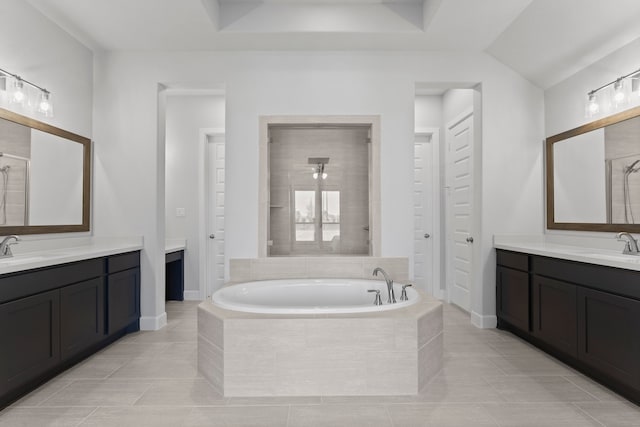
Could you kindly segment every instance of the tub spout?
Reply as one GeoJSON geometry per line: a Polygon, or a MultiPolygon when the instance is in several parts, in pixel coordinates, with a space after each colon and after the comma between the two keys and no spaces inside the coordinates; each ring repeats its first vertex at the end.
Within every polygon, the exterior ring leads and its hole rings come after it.
{"type": "Polygon", "coordinates": [[[396,301],[393,288],[393,280],[389,278],[388,274],[381,268],[380,267],[376,267],[373,271],[373,276],[377,276],[378,272],[382,273],[385,279],[387,285],[388,291],[388,303],[396,303],[396,301]]]}

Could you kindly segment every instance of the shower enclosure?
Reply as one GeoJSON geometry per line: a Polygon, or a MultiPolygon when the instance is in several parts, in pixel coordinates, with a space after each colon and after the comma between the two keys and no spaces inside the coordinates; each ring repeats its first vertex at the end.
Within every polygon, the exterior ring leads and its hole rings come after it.
{"type": "Polygon", "coordinates": [[[370,146],[369,139],[370,125],[294,125],[283,125],[269,126],[269,193],[268,256],[370,255],[369,213],[369,178],[370,146]]]}
{"type": "Polygon", "coordinates": [[[607,212],[610,222],[618,224],[640,224],[640,153],[633,155],[610,159],[608,159],[606,164],[607,176],[607,212]]]}
{"type": "Polygon", "coordinates": [[[29,191],[30,169],[30,159],[8,153],[0,152],[0,225],[17,226],[28,224],[29,212],[29,191]]]}

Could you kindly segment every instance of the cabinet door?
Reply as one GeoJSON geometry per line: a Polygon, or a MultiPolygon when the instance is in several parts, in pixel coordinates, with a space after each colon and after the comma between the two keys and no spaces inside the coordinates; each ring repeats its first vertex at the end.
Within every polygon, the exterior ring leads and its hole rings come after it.
{"type": "Polygon", "coordinates": [[[54,290],[0,305],[0,341],[2,348],[0,352],[0,395],[4,395],[9,392],[18,388],[31,380],[36,378],[60,362],[60,343],[59,339],[60,309],[59,290],[54,290]]]}
{"type": "Polygon", "coordinates": [[[102,339],[105,334],[104,320],[105,316],[104,309],[104,293],[103,278],[98,278],[62,288],[60,292],[61,320],[61,358],[65,359],[81,352],[102,339]]]}
{"type": "Polygon", "coordinates": [[[135,268],[108,275],[107,281],[108,333],[112,334],[119,331],[137,321],[140,315],[140,302],[139,298],[140,290],[140,276],[139,269],[135,268]]]}
{"type": "Polygon", "coordinates": [[[496,271],[497,275],[497,308],[498,316],[508,323],[524,331],[530,331],[530,299],[529,276],[527,272],[520,271],[502,266],[498,266],[496,271]]]}
{"type": "Polygon", "coordinates": [[[578,322],[579,327],[578,344],[578,356],[581,361],[610,377],[636,388],[640,388],[640,301],[613,295],[581,287],[578,291],[578,322]]]}
{"type": "Polygon", "coordinates": [[[571,356],[577,357],[577,320],[576,309],[577,287],[572,284],[540,276],[533,275],[533,334],[538,338],[553,347],[571,356]]]}

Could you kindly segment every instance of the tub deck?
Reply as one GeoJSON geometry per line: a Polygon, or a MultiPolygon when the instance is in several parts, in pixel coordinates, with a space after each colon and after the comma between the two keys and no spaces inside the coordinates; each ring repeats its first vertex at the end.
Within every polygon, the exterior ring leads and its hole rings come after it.
{"type": "Polygon", "coordinates": [[[296,315],[256,314],[225,310],[207,300],[198,306],[198,370],[223,396],[320,396],[369,395],[415,395],[440,371],[442,364],[443,332],[442,303],[420,292],[421,300],[415,304],[401,309],[372,313],[346,314],[296,315]]]}

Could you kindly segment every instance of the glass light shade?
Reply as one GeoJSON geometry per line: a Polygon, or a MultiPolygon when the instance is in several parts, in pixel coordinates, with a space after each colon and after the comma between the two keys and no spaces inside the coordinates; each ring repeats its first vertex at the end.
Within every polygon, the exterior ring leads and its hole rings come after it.
{"type": "Polygon", "coordinates": [[[25,101],[26,101],[27,95],[25,90],[23,81],[19,78],[13,80],[12,87],[12,92],[10,98],[10,103],[15,104],[24,105],[25,101]]]}
{"type": "Polygon", "coordinates": [[[319,175],[319,173],[318,172],[314,172],[313,175],[313,179],[317,180],[319,175]]]}
{"type": "Polygon", "coordinates": [[[592,94],[589,94],[585,109],[585,114],[587,118],[593,117],[593,116],[597,115],[600,111],[600,104],[599,104],[597,95],[594,93],[590,93],[592,94]]]}
{"type": "Polygon", "coordinates": [[[327,173],[323,172],[322,174],[322,178],[324,181],[327,177],[328,176],[327,173]]]}
{"type": "Polygon", "coordinates": [[[614,83],[613,88],[613,92],[612,99],[614,108],[619,108],[623,107],[628,103],[629,97],[627,91],[628,86],[624,79],[619,79],[614,83]]]}
{"type": "Polygon", "coordinates": [[[47,91],[43,90],[40,95],[40,98],[38,104],[38,112],[46,117],[53,117],[53,105],[51,99],[51,94],[47,91]]]}

